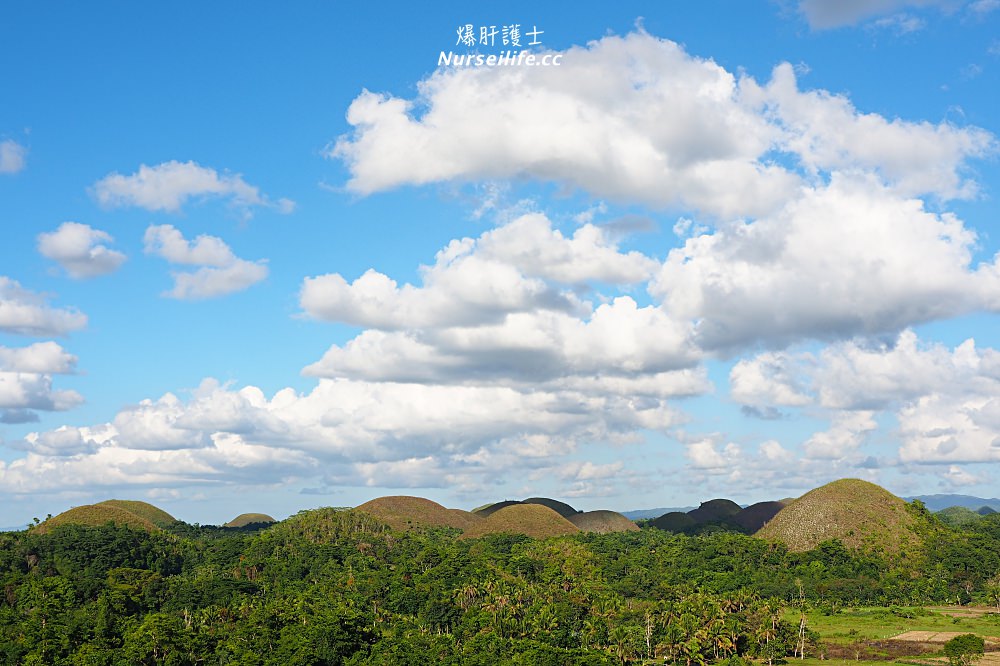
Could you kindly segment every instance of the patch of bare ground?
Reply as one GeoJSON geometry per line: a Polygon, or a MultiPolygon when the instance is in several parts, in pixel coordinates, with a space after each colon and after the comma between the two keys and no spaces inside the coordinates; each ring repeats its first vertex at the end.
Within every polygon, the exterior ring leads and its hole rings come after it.
{"type": "Polygon", "coordinates": [[[981,617],[988,614],[1000,612],[996,607],[982,606],[943,606],[941,607],[932,607],[927,610],[954,617],[975,618],[981,617]]]}
{"type": "MultiPolygon", "coordinates": [[[[969,633],[970,632],[946,632],[924,631],[907,631],[892,638],[893,641],[901,641],[941,645],[955,637],[969,633]]],[[[996,649],[1000,649],[1000,638],[987,636],[983,636],[984,640],[988,646],[992,645],[996,649]]]]}
{"type": "MultiPolygon", "coordinates": [[[[941,666],[948,663],[946,659],[940,656],[943,644],[952,638],[969,632],[913,631],[907,631],[888,639],[864,641],[848,644],[822,644],[820,650],[821,658],[833,660],[895,661],[918,666],[941,666]]],[[[981,661],[977,662],[977,666],[1000,666],[1000,638],[984,636],[986,655],[981,661]]]]}
{"type": "Polygon", "coordinates": [[[940,647],[924,643],[888,639],[884,640],[863,641],[850,644],[821,644],[820,653],[823,658],[831,660],[840,660],[893,661],[902,659],[912,664],[914,659],[928,656],[940,652],[940,647]]]}

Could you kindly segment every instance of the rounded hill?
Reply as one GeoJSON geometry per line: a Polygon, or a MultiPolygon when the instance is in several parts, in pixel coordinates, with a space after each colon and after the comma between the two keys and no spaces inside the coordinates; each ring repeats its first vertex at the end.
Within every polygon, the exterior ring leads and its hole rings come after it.
{"type": "Polygon", "coordinates": [[[484,518],[506,507],[517,505],[523,503],[519,500],[505,500],[503,501],[490,504],[474,509],[472,513],[484,518]]]}
{"type": "Polygon", "coordinates": [[[118,526],[123,526],[153,532],[159,529],[154,523],[123,508],[103,503],[94,505],[85,505],[73,508],[46,520],[38,526],[37,531],[43,533],[54,528],[67,525],[75,525],[97,527],[110,522],[118,526]]]}
{"type": "Polygon", "coordinates": [[[728,499],[713,499],[702,503],[699,507],[688,512],[688,515],[697,523],[720,522],[728,520],[743,510],[739,504],[728,499]]]}
{"type": "Polygon", "coordinates": [[[524,504],[536,504],[545,506],[555,511],[565,518],[581,513],[571,506],[563,502],[549,498],[541,497],[532,497],[521,501],[524,504]]]}
{"type": "Polygon", "coordinates": [[[277,522],[274,518],[266,514],[260,513],[243,513],[225,524],[224,527],[234,528],[238,528],[253,524],[262,523],[273,523],[277,522]]]}
{"type": "Polygon", "coordinates": [[[540,504],[516,504],[497,511],[464,531],[463,538],[475,538],[490,534],[507,533],[522,534],[535,538],[544,538],[575,533],[580,531],[574,524],[552,509],[540,504]]]}
{"type": "Polygon", "coordinates": [[[733,516],[729,520],[751,534],[758,531],[784,508],[785,503],[781,501],[766,501],[750,505],[733,516]]]}
{"type": "Polygon", "coordinates": [[[675,511],[666,513],[661,516],[650,521],[650,525],[659,529],[672,532],[681,532],[696,525],[696,521],[687,513],[675,511]]]}
{"type": "Polygon", "coordinates": [[[919,544],[921,540],[914,530],[916,520],[903,500],[877,485],[858,479],[842,479],[812,490],[783,508],[775,517],[756,533],[758,537],[771,541],[784,542],[792,552],[811,550],[824,541],[838,539],[850,548],[859,550],[896,552],[919,544]]]}
{"type": "Polygon", "coordinates": [[[456,509],[449,509],[435,502],[424,498],[408,496],[390,496],[374,499],[355,508],[358,511],[366,513],[386,523],[394,529],[402,531],[418,526],[434,526],[455,528],[465,530],[483,520],[479,515],[456,509]]]}
{"type": "Polygon", "coordinates": [[[147,502],[132,500],[111,499],[99,503],[95,506],[112,506],[126,510],[158,526],[162,526],[169,525],[178,521],[172,515],[161,509],[147,502]]]}
{"type": "Polygon", "coordinates": [[[631,531],[639,531],[639,527],[635,523],[619,513],[607,510],[597,510],[575,514],[566,518],[581,531],[588,532],[605,533],[631,531]]]}

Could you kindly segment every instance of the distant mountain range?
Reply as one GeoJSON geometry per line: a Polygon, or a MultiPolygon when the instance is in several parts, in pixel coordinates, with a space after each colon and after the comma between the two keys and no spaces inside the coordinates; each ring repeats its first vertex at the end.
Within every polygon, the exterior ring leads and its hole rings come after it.
{"type": "Polygon", "coordinates": [[[0,532],[20,531],[27,529],[28,525],[22,525],[20,526],[4,527],[0,527],[0,532]]]}
{"type": "MultiPolygon", "coordinates": [[[[984,506],[990,507],[1000,513],[1000,498],[982,498],[973,496],[952,494],[936,494],[907,497],[902,498],[908,502],[917,499],[921,500],[931,512],[935,512],[954,506],[961,506],[975,511],[984,506]]],[[[686,513],[696,507],[690,506],[685,507],[669,507],[646,509],[640,509],[620,512],[631,520],[654,519],[671,512],[679,512],[686,513]]]]}
{"type": "Polygon", "coordinates": [[[695,506],[688,506],[684,507],[670,507],[647,509],[640,509],[620,512],[623,515],[631,520],[650,519],[654,519],[671,512],[677,512],[686,513],[696,508],[695,506]]]}
{"type": "Polygon", "coordinates": [[[974,511],[986,505],[1000,513],[1000,499],[996,498],[983,498],[972,496],[952,494],[936,494],[934,495],[924,495],[904,498],[905,500],[910,501],[917,499],[921,500],[926,506],[929,511],[936,512],[950,507],[957,506],[968,508],[974,511]]]}

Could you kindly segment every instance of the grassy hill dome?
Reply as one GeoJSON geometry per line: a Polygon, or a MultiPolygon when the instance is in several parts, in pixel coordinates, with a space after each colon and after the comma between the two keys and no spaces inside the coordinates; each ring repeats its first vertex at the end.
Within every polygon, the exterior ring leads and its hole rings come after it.
{"type": "Polygon", "coordinates": [[[713,499],[702,503],[698,508],[688,512],[688,515],[697,523],[715,522],[726,521],[740,512],[742,508],[739,504],[728,499],[713,499]]]}
{"type": "Polygon", "coordinates": [[[751,505],[742,510],[730,518],[729,521],[737,525],[751,534],[759,530],[779,512],[784,508],[785,503],[780,501],[766,501],[751,505]]]}
{"type": "Polygon", "coordinates": [[[484,518],[504,508],[523,503],[519,500],[506,500],[490,504],[474,509],[472,513],[484,518]]]}
{"type": "Polygon", "coordinates": [[[650,525],[659,529],[672,532],[680,532],[690,527],[696,525],[696,520],[686,513],[674,511],[675,512],[669,512],[661,516],[650,521],[650,525]]]}
{"type": "Polygon", "coordinates": [[[550,508],[566,518],[581,513],[571,506],[563,502],[549,498],[541,497],[532,497],[521,501],[525,504],[538,504],[550,508]]]}
{"type": "Polygon", "coordinates": [[[161,509],[147,502],[132,500],[111,499],[99,503],[97,506],[111,506],[124,509],[158,526],[169,525],[177,521],[172,515],[161,509]]]}
{"type": "Polygon", "coordinates": [[[838,539],[851,549],[897,552],[919,544],[921,538],[913,531],[916,521],[903,500],[875,484],[857,479],[842,479],[812,490],[783,508],[776,516],[757,532],[756,536],[771,541],[785,542],[791,551],[807,551],[826,540],[838,539]]]}
{"type": "Polygon", "coordinates": [[[225,524],[224,527],[237,528],[257,523],[273,523],[277,522],[274,518],[266,514],[260,513],[243,513],[225,524]]]}
{"type": "Polygon", "coordinates": [[[607,510],[597,510],[593,511],[578,513],[568,517],[568,520],[580,530],[586,532],[607,533],[629,531],[639,531],[638,527],[635,523],[619,513],[607,510]]]}
{"type": "Polygon", "coordinates": [[[416,526],[445,526],[464,530],[484,520],[479,516],[462,510],[450,509],[428,499],[410,496],[390,496],[374,499],[355,508],[359,511],[364,512],[386,523],[394,529],[404,531],[416,526]]]}
{"type": "Polygon", "coordinates": [[[463,538],[477,538],[488,534],[505,533],[523,534],[535,538],[544,538],[580,532],[575,525],[552,509],[540,504],[527,504],[519,503],[501,509],[464,531],[463,538]]]}
{"type": "Polygon", "coordinates": [[[154,523],[123,508],[113,505],[102,503],[94,505],[86,505],[75,507],[46,520],[36,528],[39,533],[43,533],[57,527],[68,525],[76,525],[96,527],[111,522],[119,526],[126,526],[131,528],[144,530],[151,532],[159,529],[154,523]]]}

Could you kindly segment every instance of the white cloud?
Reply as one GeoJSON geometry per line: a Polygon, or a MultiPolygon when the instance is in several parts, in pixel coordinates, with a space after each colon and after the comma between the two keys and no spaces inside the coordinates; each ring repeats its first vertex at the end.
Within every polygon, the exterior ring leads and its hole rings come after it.
{"type": "Polygon", "coordinates": [[[152,167],[142,164],[137,172],[128,176],[113,172],[94,184],[93,193],[101,205],[109,207],[136,206],[152,211],[177,212],[189,199],[216,197],[229,199],[233,206],[246,211],[253,207],[264,206],[272,207],[282,213],[290,213],[294,208],[294,202],[284,198],[273,202],[260,192],[258,188],[249,184],[238,174],[220,173],[211,168],[201,166],[193,161],[184,162],[170,161],[152,167]]]}
{"type": "Polygon", "coordinates": [[[904,331],[893,343],[854,341],[836,343],[817,354],[769,353],[738,363],[733,373],[755,376],[746,369],[765,368],[768,372],[757,374],[758,383],[734,382],[734,398],[745,404],[766,406],[776,404],[787,406],[815,405],[832,412],[833,424],[828,431],[816,434],[803,447],[812,458],[837,457],[857,453],[867,434],[876,428],[875,411],[894,415],[898,423],[899,460],[904,463],[941,464],[980,463],[1000,460],[1000,363],[1000,351],[977,348],[971,339],[950,350],[939,344],[922,344],[912,331],[904,331]],[[735,391],[737,385],[747,390],[735,391]]]}
{"type": "Polygon", "coordinates": [[[987,481],[981,476],[975,475],[970,473],[956,465],[950,465],[944,477],[949,484],[953,487],[959,487],[976,485],[987,481]]]}
{"type": "Polygon", "coordinates": [[[351,172],[349,188],[363,195],[407,184],[524,177],[567,184],[599,197],[691,210],[725,219],[769,215],[798,192],[803,180],[834,170],[861,170],[879,174],[905,195],[933,193],[946,197],[973,196],[976,184],[960,175],[965,161],[997,152],[995,137],[984,130],[906,121],[858,112],[846,98],[823,91],[799,91],[790,64],[776,67],[771,81],[762,85],[747,76],[737,77],[711,61],[690,56],[677,44],[639,32],[622,37],[608,37],[564,52],[563,67],[440,69],[419,84],[416,101],[365,92],[354,101],[347,116],[355,131],[337,141],[328,154],[345,161],[351,172]],[[803,171],[780,165],[775,158],[788,157],[803,171]],[[482,118],[489,118],[491,132],[481,133],[482,118]]]}
{"type": "Polygon", "coordinates": [[[357,377],[375,380],[433,382],[516,380],[534,382],[577,376],[620,376],[653,374],[682,369],[695,363],[699,355],[688,343],[685,329],[675,324],[660,309],[649,306],[640,308],[630,297],[618,297],[611,304],[600,305],[587,321],[561,313],[524,313],[508,315],[501,324],[389,333],[371,330],[363,332],[343,346],[332,346],[320,361],[305,368],[306,375],[325,377],[357,377]]]}
{"type": "Polygon", "coordinates": [[[657,266],[655,261],[637,252],[621,253],[601,229],[586,223],[568,239],[540,214],[527,214],[476,238],[455,239],[438,253],[434,265],[421,267],[422,286],[398,285],[392,278],[371,269],[351,283],[337,273],[305,279],[299,299],[305,312],[313,317],[388,330],[413,327],[465,326],[502,321],[507,314],[544,311],[580,312],[583,307],[571,291],[558,291],[550,282],[569,284],[599,282],[626,284],[645,281],[657,266]]]}
{"type": "Polygon", "coordinates": [[[0,346],[0,371],[48,374],[72,374],[75,370],[77,357],[68,353],[58,344],[54,342],[43,342],[20,348],[12,348],[0,346]]]}
{"type": "Polygon", "coordinates": [[[984,309],[997,309],[1000,274],[995,263],[971,269],[971,252],[976,236],[953,215],[929,213],[920,199],[902,200],[870,176],[856,177],[839,174],[826,187],[808,189],[773,216],[747,223],[733,223],[714,233],[688,239],[683,247],[671,251],[651,289],[675,319],[698,321],[697,340],[705,349],[739,348],[759,340],[776,346],[804,338],[835,339],[854,335],[894,332],[913,324],[984,309]]]}
{"type": "Polygon", "coordinates": [[[0,371],[0,410],[21,410],[64,411],[74,408],[83,402],[82,396],[75,391],[63,390],[53,390],[51,376],[37,373],[0,371]]]}
{"type": "Polygon", "coordinates": [[[874,413],[870,411],[845,411],[836,414],[828,430],[813,434],[802,446],[808,458],[827,460],[841,460],[851,457],[862,445],[866,436],[871,432],[877,429],[878,425],[874,418],[874,413]]]}
{"type": "Polygon", "coordinates": [[[104,244],[114,241],[108,233],[77,222],[63,222],[56,231],[38,234],[38,250],[44,256],[57,262],[72,278],[89,278],[111,273],[118,269],[126,259],[123,253],[110,249],[104,244]]]}
{"type": "Polygon", "coordinates": [[[926,27],[926,22],[921,18],[904,13],[899,13],[873,21],[872,26],[876,28],[890,30],[897,35],[905,35],[918,32],[926,27]]]}
{"type": "Polygon", "coordinates": [[[898,416],[903,444],[900,450],[900,458],[905,462],[930,463],[980,463],[1000,461],[1000,402],[997,398],[1000,382],[995,382],[991,394],[960,394],[936,393],[924,396],[900,409],[898,416]]]}
{"type": "Polygon", "coordinates": [[[550,221],[543,215],[536,213],[522,216],[505,225],[484,233],[476,243],[476,253],[488,259],[501,261],[517,268],[526,275],[544,278],[567,284],[594,282],[618,284],[633,284],[647,281],[655,271],[657,262],[637,251],[621,253],[602,228],[586,223],[579,227],[571,237],[565,237],[558,229],[553,229],[550,221]]]}
{"type": "Polygon", "coordinates": [[[399,285],[388,277],[370,270],[351,284],[337,274],[305,279],[301,294],[302,308],[312,316],[371,327],[342,346],[333,345],[320,361],[305,368],[306,375],[383,381],[468,383],[497,382],[544,382],[593,377],[644,377],[691,367],[700,355],[690,342],[690,324],[675,321],[656,306],[639,306],[631,296],[616,296],[596,307],[573,294],[574,283],[628,283],[648,279],[657,263],[638,252],[620,253],[596,226],[583,225],[569,238],[559,233],[543,215],[530,214],[471,239],[454,240],[437,254],[435,265],[422,268],[423,286],[399,285]]]}
{"type": "Polygon", "coordinates": [[[624,38],[610,37],[566,51],[561,68],[523,67],[440,70],[419,84],[419,99],[412,101],[365,92],[354,101],[347,114],[355,132],[338,140],[328,155],[345,160],[352,172],[349,189],[365,194],[402,185],[456,180],[528,177],[566,183],[602,197],[640,201],[659,206],[685,205],[726,216],[764,213],[795,189],[797,176],[757,159],[768,150],[776,132],[765,120],[740,104],[737,78],[713,62],[689,56],[676,44],[636,32],[624,38]],[[482,133],[483,118],[489,119],[490,133],[482,133]],[[417,118],[415,108],[427,109],[417,118]]]}
{"type": "Polygon", "coordinates": [[[300,452],[247,443],[237,436],[218,436],[211,446],[203,449],[147,450],[124,448],[81,436],[82,444],[70,433],[61,433],[57,440],[38,435],[31,451],[23,458],[8,462],[0,461],[0,487],[4,492],[14,494],[78,491],[92,492],[104,488],[132,488],[141,487],[165,489],[221,482],[231,484],[279,483],[310,468],[316,462],[300,452]]]}
{"type": "Polygon", "coordinates": [[[26,165],[26,161],[27,149],[15,141],[9,139],[0,142],[0,174],[13,174],[22,171],[26,165]]]}
{"type": "Polygon", "coordinates": [[[37,421],[38,417],[35,411],[64,411],[74,408],[83,402],[83,397],[75,391],[53,389],[51,374],[71,374],[75,372],[76,357],[68,353],[56,342],[42,342],[19,348],[0,346],[0,422],[10,424],[37,421]]]}
{"type": "Polygon", "coordinates": [[[48,296],[25,289],[16,281],[4,276],[0,276],[0,331],[22,335],[41,336],[59,336],[84,327],[87,322],[87,317],[74,309],[61,309],[50,307],[46,302],[48,296]]]}
{"type": "MultiPolygon", "coordinates": [[[[263,482],[280,473],[314,476],[327,469],[340,469],[336,482],[387,485],[403,483],[403,472],[421,472],[419,484],[435,482],[435,469],[455,471],[451,484],[489,483],[498,470],[489,465],[500,460],[512,474],[524,469],[526,457],[538,460],[530,466],[550,464],[575,448],[577,442],[610,441],[646,426],[655,410],[661,427],[674,426],[678,415],[663,402],[638,405],[632,396],[598,395],[565,390],[520,389],[489,386],[427,386],[401,383],[321,380],[311,392],[302,395],[286,388],[268,399],[256,386],[233,390],[208,380],[185,402],[171,394],[122,410],[111,423],[78,430],[79,438],[69,429],[31,435],[22,445],[30,455],[0,468],[0,490],[23,493],[35,481],[40,488],[127,485],[168,487],[217,482],[263,482]],[[223,444],[238,453],[234,459],[223,455],[223,444]]],[[[591,473],[581,467],[581,479],[591,473]]]]}
{"type": "Polygon", "coordinates": [[[238,258],[222,239],[202,234],[192,241],[187,241],[178,229],[170,225],[153,225],[146,229],[144,238],[145,252],[159,256],[174,264],[201,266],[194,271],[173,271],[174,287],[163,295],[182,300],[189,300],[213,298],[244,290],[266,278],[269,270],[263,260],[252,262],[238,258]]]}
{"type": "Polygon", "coordinates": [[[970,11],[980,16],[984,16],[1000,8],[1000,0],[974,0],[969,6],[970,11]]]}
{"type": "Polygon", "coordinates": [[[1000,353],[991,349],[978,350],[971,338],[952,350],[938,344],[922,344],[914,332],[907,330],[891,341],[857,339],[834,344],[817,353],[768,352],[738,362],[732,369],[730,377],[733,398],[742,404],[757,406],[799,406],[814,404],[833,410],[883,410],[936,393],[947,393],[961,396],[987,394],[996,389],[1000,378],[1000,353]]]}
{"type": "Polygon", "coordinates": [[[827,29],[853,25],[870,18],[895,12],[906,7],[939,6],[947,9],[956,5],[955,0],[800,0],[799,8],[813,29],[827,29]]]}
{"type": "Polygon", "coordinates": [[[109,426],[94,428],[77,428],[62,426],[56,429],[42,433],[33,432],[28,434],[19,448],[41,455],[58,458],[65,456],[74,456],[82,454],[92,454],[101,446],[108,442],[113,431],[109,426]]]}
{"type": "Polygon", "coordinates": [[[839,170],[862,170],[877,173],[904,197],[933,193],[946,198],[970,197],[976,194],[976,183],[962,178],[963,164],[971,158],[980,158],[997,152],[996,138],[987,131],[973,127],[961,128],[947,123],[909,122],[897,118],[890,120],[878,114],[859,112],[846,97],[823,91],[799,91],[793,66],[786,63],[775,68],[770,82],[762,88],[749,79],[743,82],[744,97],[748,102],[760,104],[763,110],[782,131],[780,141],[781,148],[797,158],[809,174],[839,170]]]}
{"type": "Polygon", "coordinates": [[[737,444],[730,442],[724,445],[718,444],[710,437],[686,443],[686,454],[694,468],[714,474],[723,474],[731,472],[733,468],[741,464],[743,457],[741,449],[737,444]]]}
{"type": "Polygon", "coordinates": [[[729,378],[732,397],[741,404],[756,407],[764,407],[776,405],[787,406],[801,406],[812,403],[812,397],[806,394],[803,387],[798,385],[800,379],[789,366],[797,365],[794,358],[785,353],[776,353],[766,352],[749,359],[742,359],[732,367],[729,378]]]}

